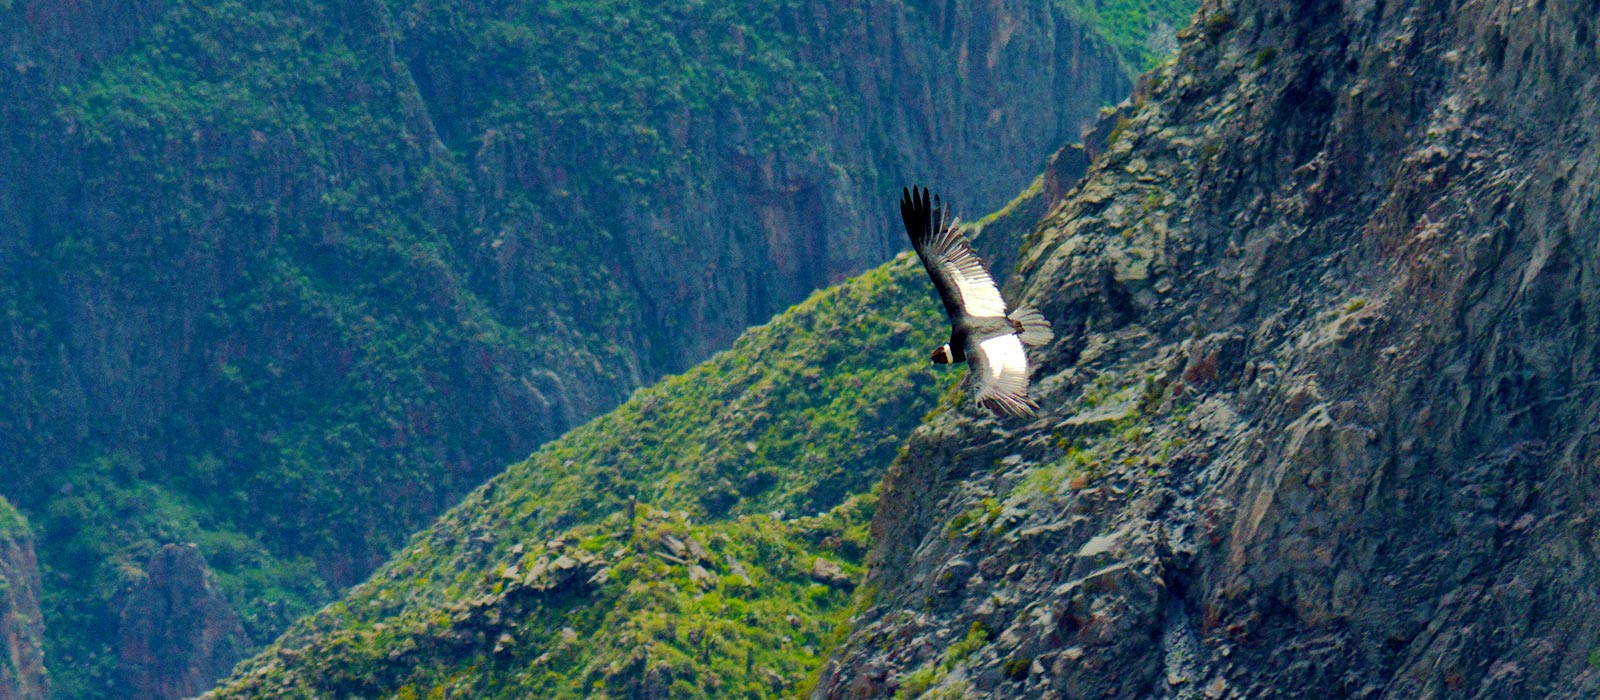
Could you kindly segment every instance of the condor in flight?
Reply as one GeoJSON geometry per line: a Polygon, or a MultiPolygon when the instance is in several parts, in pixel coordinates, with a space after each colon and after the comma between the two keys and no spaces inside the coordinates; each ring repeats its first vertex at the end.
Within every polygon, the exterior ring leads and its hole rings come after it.
{"type": "Polygon", "coordinates": [[[938,364],[967,361],[975,377],[975,401],[996,414],[1024,417],[1033,415],[1038,405],[1028,396],[1028,360],[1023,346],[1041,346],[1053,338],[1051,327],[1038,311],[1023,305],[1007,314],[1006,304],[993,280],[954,219],[947,220],[944,208],[936,196],[930,201],[927,188],[905,189],[901,202],[902,217],[912,244],[939,293],[952,326],[950,341],[932,352],[932,361],[938,364]]]}

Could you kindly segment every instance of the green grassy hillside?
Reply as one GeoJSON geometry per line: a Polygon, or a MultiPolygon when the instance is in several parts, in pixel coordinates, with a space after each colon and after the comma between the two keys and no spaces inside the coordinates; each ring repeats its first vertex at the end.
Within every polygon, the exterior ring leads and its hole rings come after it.
{"type": "Polygon", "coordinates": [[[630,684],[659,684],[684,697],[773,697],[788,694],[813,673],[850,608],[850,590],[864,551],[871,489],[903,441],[960,373],[935,374],[926,358],[944,323],[920,265],[908,256],[822,293],[741,338],[732,348],[690,371],[638,392],[621,407],[548,445],[474,493],[338,603],[301,622],[271,649],[244,666],[213,697],[426,697],[463,692],[472,697],[584,697],[598,691],[621,696],[630,684]]]}
{"type": "Polygon", "coordinates": [[[1175,31],[1187,26],[1197,6],[1192,0],[1054,0],[1069,15],[1092,27],[1116,47],[1130,72],[1140,73],[1153,67],[1177,49],[1175,31]]]}
{"type": "MultiPolygon", "coordinates": [[[[470,583],[453,589],[452,602],[436,608],[408,607],[381,615],[360,614],[344,603],[318,615],[312,624],[317,632],[272,648],[210,697],[328,698],[333,697],[427,697],[530,698],[639,697],[664,691],[676,698],[762,698],[792,695],[817,668],[852,609],[852,592],[865,544],[865,497],[822,517],[782,520],[764,515],[694,525],[684,513],[667,513],[639,506],[632,521],[617,514],[599,524],[569,529],[544,544],[534,537],[515,545],[502,562],[470,583]],[[813,574],[820,560],[837,568],[839,579],[829,579],[813,574]]],[[[380,592],[374,601],[383,609],[387,595],[380,592]]]]}

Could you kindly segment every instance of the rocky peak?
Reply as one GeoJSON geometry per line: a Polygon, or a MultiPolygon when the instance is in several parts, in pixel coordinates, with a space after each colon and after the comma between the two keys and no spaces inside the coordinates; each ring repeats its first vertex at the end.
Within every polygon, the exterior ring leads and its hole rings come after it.
{"type": "Polygon", "coordinates": [[[212,583],[202,552],[194,544],[168,544],[152,555],[141,578],[128,595],[121,612],[118,647],[120,680],[127,697],[173,700],[195,696],[210,688],[236,664],[251,645],[237,616],[212,583]]]}
{"type": "Polygon", "coordinates": [[[1600,16],[1589,2],[1241,2],[1208,4],[1185,33],[1179,60],[1147,77],[1124,113],[1110,117],[1107,145],[1082,181],[1043,221],[1021,263],[1022,295],[1050,316],[1060,340],[1038,357],[1039,419],[1001,423],[969,406],[946,412],[918,432],[882,490],[871,579],[883,591],[819,683],[817,697],[976,693],[985,697],[1591,697],[1600,689],[1597,511],[1600,338],[1600,186],[1600,16]]]}

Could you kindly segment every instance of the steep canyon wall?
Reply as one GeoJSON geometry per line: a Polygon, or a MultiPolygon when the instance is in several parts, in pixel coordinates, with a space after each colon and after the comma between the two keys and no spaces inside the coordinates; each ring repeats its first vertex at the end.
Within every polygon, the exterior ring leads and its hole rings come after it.
{"type": "Polygon", "coordinates": [[[944,693],[1003,697],[1581,698],[1600,691],[1597,538],[1600,220],[1600,13],[1594,2],[1240,2],[1208,3],[1184,37],[1178,61],[1151,74],[1110,124],[1112,144],[1032,237],[1012,291],[1044,310],[1059,332],[1034,378],[1043,410],[1036,421],[999,423],[971,407],[946,412],[918,431],[886,482],[874,525],[876,601],[824,674],[816,698],[857,698],[944,693]]]}

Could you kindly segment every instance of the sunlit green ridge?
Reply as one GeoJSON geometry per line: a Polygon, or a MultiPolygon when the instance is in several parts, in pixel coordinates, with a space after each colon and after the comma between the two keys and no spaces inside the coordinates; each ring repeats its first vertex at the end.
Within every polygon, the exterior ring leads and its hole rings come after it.
{"type": "Polygon", "coordinates": [[[582,697],[597,684],[621,683],[629,663],[663,664],[675,697],[775,697],[794,691],[796,679],[810,678],[826,652],[829,633],[850,610],[850,585],[816,576],[817,557],[835,563],[844,577],[854,580],[866,545],[867,491],[955,375],[934,376],[925,357],[944,323],[919,264],[907,256],[816,295],[691,371],[637,392],[626,404],[551,443],[470,496],[346,598],[302,623],[217,692],[216,696],[426,694],[448,687],[478,697],[582,697]],[[534,594],[516,581],[563,556],[593,557],[583,578],[606,569],[605,581],[534,594]],[[675,554],[669,537],[691,548],[675,554]]]}

